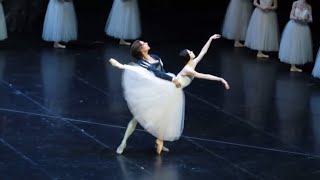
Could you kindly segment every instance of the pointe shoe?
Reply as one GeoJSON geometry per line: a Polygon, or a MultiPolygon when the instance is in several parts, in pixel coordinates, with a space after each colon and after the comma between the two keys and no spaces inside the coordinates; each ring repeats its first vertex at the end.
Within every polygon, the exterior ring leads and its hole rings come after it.
{"type": "Polygon", "coordinates": [[[169,148],[168,148],[164,146],[163,145],[162,151],[167,152],[169,152],[169,148]]]}
{"type": "MultiPolygon", "coordinates": [[[[166,146],[163,146],[162,151],[167,152],[169,152],[169,148],[165,147],[166,146]]],[[[157,143],[155,146],[156,150],[157,148],[157,143]]]]}
{"type": "Polygon", "coordinates": [[[245,46],[241,43],[237,41],[234,43],[234,47],[243,47],[245,46]]]}
{"type": "Polygon", "coordinates": [[[109,61],[111,65],[120,69],[124,69],[124,65],[120,63],[116,60],[112,58],[111,57],[109,61]]]}
{"type": "Polygon", "coordinates": [[[269,55],[264,54],[262,53],[258,53],[257,56],[259,58],[269,58],[269,55]]]}
{"type": "Polygon", "coordinates": [[[163,148],[163,141],[161,141],[157,139],[157,141],[156,139],[157,146],[156,150],[159,155],[160,155],[163,148]]]}
{"type": "Polygon", "coordinates": [[[121,155],[126,147],[126,143],[121,143],[119,147],[118,147],[116,151],[117,153],[117,154],[121,155]]]}
{"type": "Polygon", "coordinates": [[[56,42],[54,44],[54,48],[62,48],[62,49],[66,48],[66,46],[56,42]]]}
{"type": "Polygon", "coordinates": [[[290,70],[292,72],[302,72],[302,69],[297,68],[295,67],[291,67],[290,70]]]}
{"type": "Polygon", "coordinates": [[[121,45],[125,45],[130,46],[131,44],[131,43],[126,41],[122,39],[120,39],[119,44],[121,45]]]}

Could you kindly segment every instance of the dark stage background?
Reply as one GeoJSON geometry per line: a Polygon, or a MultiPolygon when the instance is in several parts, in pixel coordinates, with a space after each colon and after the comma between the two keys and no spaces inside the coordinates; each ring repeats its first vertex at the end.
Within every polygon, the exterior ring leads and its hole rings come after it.
{"type": "MultiPolygon", "coordinates": [[[[229,0],[204,0],[198,1],[192,0],[188,1],[174,0],[140,0],[139,4],[141,16],[143,34],[142,39],[155,42],[160,41],[172,41],[191,42],[205,39],[213,33],[220,33],[221,26],[229,0]]],[[[17,37],[22,38],[24,37],[34,39],[41,39],[42,25],[48,1],[49,0],[5,0],[3,4],[5,11],[8,27],[10,32],[8,41],[17,37]]],[[[78,18],[79,28],[79,41],[104,41],[108,40],[104,33],[104,28],[107,17],[112,5],[113,0],[74,0],[74,2],[78,18]]],[[[316,53],[320,43],[319,33],[320,29],[316,24],[320,24],[320,14],[317,13],[320,6],[320,0],[309,1],[313,8],[313,14],[314,22],[310,25],[313,35],[314,48],[316,53]]],[[[293,0],[279,0],[279,6],[277,11],[281,33],[288,20],[291,7],[293,0]]]]}

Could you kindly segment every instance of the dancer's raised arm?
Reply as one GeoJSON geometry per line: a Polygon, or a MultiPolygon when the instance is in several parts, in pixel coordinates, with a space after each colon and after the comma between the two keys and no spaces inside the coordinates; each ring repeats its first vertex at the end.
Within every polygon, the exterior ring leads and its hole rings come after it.
{"type": "Polygon", "coordinates": [[[218,39],[222,36],[219,34],[213,34],[215,35],[211,36],[202,49],[197,57],[193,60],[195,65],[196,65],[200,62],[203,57],[207,52],[207,51],[209,48],[212,41],[212,40],[217,39],[218,39]]]}

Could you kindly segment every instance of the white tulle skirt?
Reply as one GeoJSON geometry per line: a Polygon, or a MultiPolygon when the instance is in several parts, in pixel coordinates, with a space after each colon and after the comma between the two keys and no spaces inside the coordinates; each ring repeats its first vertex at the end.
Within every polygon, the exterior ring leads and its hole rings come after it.
{"type": "Polygon", "coordinates": [[[317,54],[317,56],[316,61],[313,69],[312,74],[314,77],[320,78],[320,47],[317,54]]]}
{"type": "Polygon", "coordinates": [[[277,16],[275,12],[274,11],[270,11],[266,12],[256,7],[251,17],[248,28],[245,41],[245,46],[246,46],[251,49],[263,51],[278,51],[279,47],[279,30],[277,16]]]}
{"type": "Polygon", "coordinates": [[[282,35],[279,52],[279,57],[280,61],[284,62],[284,63],[301,65],[313,61],[312,40],[310,28],[309,28],[308,24],[305,24],[299,23],[293,20],[290,20],[285,27],[285,28],[282,35]]]}
{"type": "Polygon", "coordinates": [[[7,38],[7,33],[6,22],[4,12],[3,7],[0,1],[0,40],[3,40],[7,38]]]}
{"type": "Polygon", "coordinates": [[[227,9],[223,24],[222,31],[222,36],[226,38],[226,39],[235,40],[245,40],[248,25],[252,12],[252,2],[248,0],[231,0],[227,9]]]}
{"type": "Polygon", "coordinates": [[[42,36],[44,40],[49,41],[58,41],[56,42],[62,41],[67,42],[71,40],[76,40],[77,38],[77,20],[75,11],[74,6],[72,1],[63,3],[58,1],[59,0],[50,0],[45,17],[42,36]]]}
{"type": "Polygon", "coordinates": [[[136,39],[141,36],[141,31],[140,16],[139,11],[138,4],[137,0],[129,0],[124,2],[121,0],[114,0],[105,28],[105,32],[106,34],[115,38],[122,39],[136,39]]]}
{"type": "Polygon", "coordinates": [[[184,93],[182,89],[175,87],[174,83],[158,78],[151,72],[139,66],[131,66],[132,68],[124,70],[122,78],[122,84],[124,92],[124,96],[127,102],[129,108],[133,116],[145,130],[157,138],[167,141],[173,141],[179,139],[182,133],[184,125],[185,104],[184,93]]]}

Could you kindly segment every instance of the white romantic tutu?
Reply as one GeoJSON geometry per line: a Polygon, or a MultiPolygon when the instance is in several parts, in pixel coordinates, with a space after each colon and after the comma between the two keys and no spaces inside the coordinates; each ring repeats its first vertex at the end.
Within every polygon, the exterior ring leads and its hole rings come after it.
{"type": "Polygon", "coordinates": [[[227,9],[222,29],[222,36],[228,39],[233,40],[245,40],[248,25],[252,12],[252,2],[249,0],[231,0],[227,9]]]}
{"type": "Polygon", "coordinates": [[[56,42],[62,41],[67,42],[71,40],[76,40],[77,38],[77,20],[75,11],[74,6],[72,1],[63,3],[58,1],[59,0],[50,0],[47,10],[44,23],[42,36],[44,40],[49,41],[58,41],[56,42]]]}
{"type": "Polygon", "coordinates": [[[256,7],[251,17],[248,28],[245,41],[245,46],[246,46],[251,49],[263,51],[278,51],[279,47],[279,32],[277,16],[275,12],[274,11],[270,11],[266,12],[256,7]]]}
{"type": "Polygon", "coordinates": [[[317,54],[317,56],[316,61],[313,69],[312,74],[314,77],[320,78],[320,47],[317,54]]]}
{"type": "Polygon", "coordinates": [[[4,14],[3,6],[2,5],[0,0],[0,40],[3,40],[7,38],[7,33],[6,22],[4,14]]]}
{"type": "Polygon", "coordinates": [[[120,39],[135,39],[141,36],[141,31],[140,16],[139,11],[138,4],[137,0],[129,0],[124,2],[121,0],[114,0],[111,11],[110,11],[108,19],[105,27],[105,31],[107,35],[120,39]]]}
{"type": "Polygon", "coordinates": [[[174,83],[158,78],[150,71],[137,65],[136,66],[130,65],[132,68],[124,70],[122,78],[122,84],[126,101],[133,116],[145,130],[157,138],[167,141],[173,141],[179,139],[183,130],[184,125],[185,103],[183,88],[176,88],[174,83]]]}
{"type": "Polygon", "coordinates": [[[282,62],[290,64],[296,64],[301,65],[313,61],[312,40],[310,28],[309,28],[308,24],[305,24],[299,23],[293,20],[290,20],[285,27],[285,28],[282,35],[279,52],[279,58],[282,62]]]}

